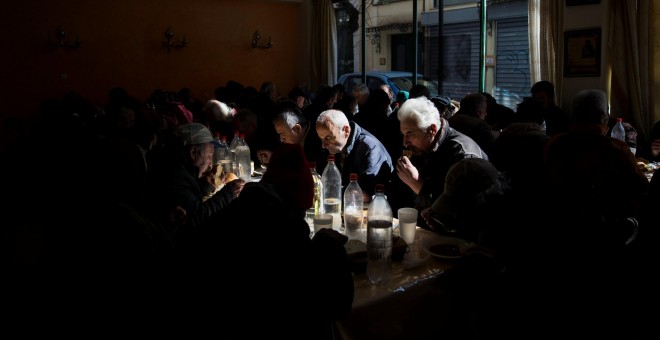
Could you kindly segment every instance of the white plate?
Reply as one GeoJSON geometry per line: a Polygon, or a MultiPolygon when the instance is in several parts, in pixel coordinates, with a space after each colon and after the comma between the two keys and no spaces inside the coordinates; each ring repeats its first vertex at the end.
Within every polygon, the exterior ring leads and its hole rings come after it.
{"type": "Polygon", "coordinates": [[[438,235],[433,235],[435,236],[428,237],[422,240],[422,248],[429,254],[434,257],[442,259],[459,259],[463,257],[468,249],[476,246],[476,244],[462,239],[438,235]]]}

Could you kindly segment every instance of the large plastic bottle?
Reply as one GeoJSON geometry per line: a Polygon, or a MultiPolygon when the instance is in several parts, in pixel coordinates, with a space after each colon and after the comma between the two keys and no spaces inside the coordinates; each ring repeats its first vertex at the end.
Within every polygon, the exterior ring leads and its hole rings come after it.
{"type": "Polygon", "coordinates": [[[616,123],[612,129],[611,133],[611,137],[622,141],[625,142],[625,129],[622,124],[622,118],[617,118],[617,122],[616,123]]]}
{"type": "Polygon", "coordinates": [[[335,155],[329,155],[327,159],[328,162],[321,175],[323,190],[323,206],[324,212],[333,215],[333,229],[341,232],[341,225],[342,195],[341,174],[335,163],[335,155]]]}
{"type": "Polygon", "coordinates": [[[244,134],[239,134],[237,145],[235,151],[235,155],[237,168],[235,168],[236,175],[247,183],[251,181],[252,170],[250,149],[247,143],[244,138],[244,134]]]}
{"type": "Polygon", "coordinates": [[[223,170],[223,174],[232,173],[234,172],[233,167],[233,155],[230,151],[226,136],[222,135],[220,137],[220,143],[221,147],[217,148],[214,154],[214,163],[216,159],[216,153],[217,153],[218,160],[223,170]]]}
{"type": "Polygon", "coordinates": [[[307,210],[306,216],[306,220],[310,228],[310,234],[314,232],[313,223],[314,216],[323,213],[323,204],[322,206],[323,198],[323,188],[321,176],[316,170],[316,162],[309,162],[310,169],[314,183],[314,196],[313,203],[312,207],[307,210]]]}
{"type": "Polygon", "coordinates": [[[221,186],[222,182],[222,178],[226,177],[228,173],[233,172],[232,167],[232,156],[229,150],[229,148],[226,142],[226,137],[221,135],[218,131],[214,135],[215,140],[219,146],[215,146],[213,156],[212,171],[215,176],[215,183],[216,187],[221,186]]]}
{"type": "MultiPolygon", "coordinates": [[[[220,147],[215,146],[214,150],[212,163],[213,165],[221,163],[220,162],[220,147]]],[[[215,132],[214,134],[214,138],[215,142],[221,145],[221,135],[219,132],[215,132]]]]}
{"type": "Polygon", "coordinates": [[[361,239],[363,216],[363,192],[358,183],[358,173],[351,173],[349,179],[349,183],[344,191],[343,200],[344,207],[343,211],[344,219],[344,234],[349,237],[349,239],[361,239]]]}
{"type": "Polygon", "coordinates": [[[232,162],[232,168],[234,173],[238,175],[238,167],[236,161],[235,151],[237,146],[238,146],[240,134],[238,130],[234,130],[234,135],[229,145],[229,150],[231,154],[232,162]]]}
{"type": "Polygon", "coordinates": [[[228,151],[227,146],[222,144],[221,140],[221,136],[219,132],[214,133],[214,140],[217,144],[214,148],[212,159],[212,165],[209,171],[213,177],[212,182],[215,188],[215,190],[206,197],[204,198],[208,198],[223,186],[223,182],[222,180],[224,171],[220,161],[222,151],[228,151]]]}
{"type": "Polygon", "coordinates": [[[368,208],[367,219],[367,276],[372,284],[381,284],[389,281],[391,273],[392,245],[392,229],[393,217],[392,210],[384,194],[384,184],[377,184],[375,187],[375,195],[368,208]]]}

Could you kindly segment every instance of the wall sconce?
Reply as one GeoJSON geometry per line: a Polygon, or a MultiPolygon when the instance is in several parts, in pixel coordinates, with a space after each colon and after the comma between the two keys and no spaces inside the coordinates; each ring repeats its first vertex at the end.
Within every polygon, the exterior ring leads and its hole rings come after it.
{"type": "Polygon", "coordinates": [[[47,40],[47,45],[58,48],[77,48],[83,44],[77,36],[75,42],[66,42],[66,32],[60,24],[55,31],[55,41],[51,37],[49,30],[47,40]]]}
{"type": "Polygon", "coordinates": [[[262,48],[267,49],[265,48],[270,48],[275,44],[271,42],[271,38],[270,35],[267,44],[261,45],[259,43],[260,38],[261,40],[261,36],[258,30],[254,32],[252,39],[252,48],[262,48]]]}
{"type": "Polygon", "coordinates": [[[168,28],[164,35],[166,36],[162,42],[162,47],[167,48],[168,52],[170,52],[172,48],[183,48],[187,46],[188,42],[186,37],[184,36],[183,40],[178,43],[174,42],[173,39],[175,34],[172,28],[168,28]]]}

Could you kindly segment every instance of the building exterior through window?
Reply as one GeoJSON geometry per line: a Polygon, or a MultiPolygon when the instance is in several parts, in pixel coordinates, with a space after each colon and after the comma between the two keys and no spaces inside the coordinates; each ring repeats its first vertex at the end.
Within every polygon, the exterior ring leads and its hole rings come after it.
{"type": "MultiPolygon", "coordinates": [[[[524,97],[529,96],[531,87],[529,57],[528,6],[527,0],[497,0],[486,1],[485,45],[481,43],[482,30],[481,19],[481,1],[449,0],[425,0],[418,4],[417,24],[413,24],[413,0],[367,0],[365,8],[366,33],[364,62],[367,71],[413,71],[416,50],[417,52],[417,73],[439,82],[442,93],[458,101],[468,93],[479,91],[481,78],[481,49],[483,45],[485,58],[484,89],[495,97],[498,102],[515,110],[517,105],[524,97]],[[441,1],[444,7],[442,37],[439,37],[439,16],[438,5],[441,1]],[[415,26],[418,32],[416,49],[412,33],[415,26]]],[[[362,64],[360,60],[362,44],[361,10],[362,0],[335,0],[338,38],[338,77],[346,73],[361,71],[362,64]]]]}

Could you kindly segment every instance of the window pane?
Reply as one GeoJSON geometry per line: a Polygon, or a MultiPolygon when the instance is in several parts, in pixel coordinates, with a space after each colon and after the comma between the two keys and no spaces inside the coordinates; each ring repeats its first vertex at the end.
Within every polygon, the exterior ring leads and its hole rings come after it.
{"type": "MultiPolygon", "coordinates": [[[[481,47],[480,1],[450,0],[443,1],[444,7],[442,40],[439,36],[438,0],[426,0],[418,3],[418,24],[413,24],[413,1],[367,0],[365,13],[366,23],[365,31],[366,39],[362,42],[361,0],[340,1],[341,7],[352,15],[338,14],[338,36],[339,64],[338,75],[362,71],[361,48],[366,47],[364,64],[367,71],[398,71],[413,72],[416,64],[417,73],[428,79],[417,78],[417,82],[429,86],[434,94],[439,90],[453,99],[459,100],[468,93],[479,91],[481,47]],[[416,47],[413,27],[418,27],[416,47]]],[[[485,90],[493,95],[497,101],[514,109],[524,96],[529,96],[530,85],[528,28],[527,19],[527,0],[511,0],[507,1],[488,2],[487,14],[486,54],[493,62],[485,70],[485,90]]],[[[400,79],[396,86],[407,90],[412,84],[400,79]]]]}

